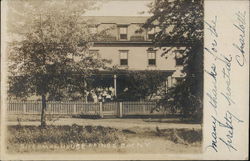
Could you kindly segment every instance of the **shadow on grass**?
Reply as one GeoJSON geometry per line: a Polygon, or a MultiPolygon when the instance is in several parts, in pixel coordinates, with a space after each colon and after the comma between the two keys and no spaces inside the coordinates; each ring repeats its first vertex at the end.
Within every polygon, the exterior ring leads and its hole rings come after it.
{"type": "Polygon", "coordinates": [[[183,119],[181,115],[177,114],[170,114],[166,115],[125,115],[121,118],[117,116],[113,115],[106,115],[102,118],[98,115],[75,115],[71,117],[74,118],[91,119],[117,119],[117,118],[126,120],[127,119],[143,119],[144,122],[150,122],[163,123],[167,123],[184,124],[201,124],[201,122],[193,119],[183,119]]]}
{"type": "Polygon", "coordinates": [[[167,123],[182,124],[201,124],[201,122],[194,120],[188,119],[172,118],[165,118],[163,119],[146,119],[142,121],[146,122],[150,122],[163,123],[167,123]]]}

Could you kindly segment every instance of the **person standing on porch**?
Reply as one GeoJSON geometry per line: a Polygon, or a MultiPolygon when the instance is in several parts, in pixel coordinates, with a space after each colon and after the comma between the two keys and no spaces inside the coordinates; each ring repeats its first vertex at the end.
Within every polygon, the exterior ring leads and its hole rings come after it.
{"type": "Polygon", "coordinates": [[[95,93],[94,91],[92,94],[92,96],[95,104],[96,103],[98,102],[98,98],[96,94],[95,93]]]}
{"type": "Polygon", "coordinates": [[[111,91],[108,91],[108,94],[106,96],[106,101],[109,102],[111,101],[111,91]]]}

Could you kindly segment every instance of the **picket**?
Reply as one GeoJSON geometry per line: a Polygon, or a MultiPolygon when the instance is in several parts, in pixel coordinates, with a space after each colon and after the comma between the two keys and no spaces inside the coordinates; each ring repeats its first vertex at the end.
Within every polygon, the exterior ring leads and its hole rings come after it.
{"type": "Polygon", "coordinates": [[[135,114],[133,115],[140,114],[151,114],[151,110],[155,108],[156,106],[156,102],[150,102],[142,101],[140,102],[123,102],[123,113],[124,115],[135,114]]]}
{"type": "MultiPolygon", "coordinates": [[[[113,102],[97,103],[91,102],[87,103],[83,102],[64,102],[52,101],[48,101],[47,104],[47,111],[46,109],[47,114],[60,114],[71,115],[75,114],[94,115],[99,115],[102,111],[105,114],[119,115],[119,113],[123,115],[135,115],[137,114],[148,115],[152,114],[151,110],[156,107],[156,102],[143,101],[137,102],[113,102]],[[101,111],[100,109],[101,106],[101,111]]],[[[41,101],[9,101],[8,106],[8,114],[39,114],[41,113],[42,105],[41,101]]]]}

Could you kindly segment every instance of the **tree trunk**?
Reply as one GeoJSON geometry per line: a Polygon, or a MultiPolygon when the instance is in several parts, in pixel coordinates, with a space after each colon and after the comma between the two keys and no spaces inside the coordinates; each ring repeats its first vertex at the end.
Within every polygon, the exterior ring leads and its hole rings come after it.
{"type": "Polygon", "coordinates": [[[41,121],[41,127],[44,127],[42,128],[46,127],[46,97],[43,93],[42,98],[42,106],[41,121]]]}
{"type": "Polygon", "coordinates": [[[84,77],[84,95],[85,103],[89,102],[88,101],[87,96],[88,98],[87,91],[87,83],[84,77]]]}

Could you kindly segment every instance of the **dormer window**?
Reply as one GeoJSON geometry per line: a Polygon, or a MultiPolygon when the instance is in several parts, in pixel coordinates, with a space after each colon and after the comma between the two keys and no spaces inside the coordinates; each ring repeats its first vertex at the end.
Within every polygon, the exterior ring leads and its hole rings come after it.
{"type": "Polygon", "coordinates": [[[122,26],[120,27],[119,28],[119,36],[120,40],[127,40],[127,36],[128,38],[127,33],[127,26],[122,26]]]}
{"type": "Polygon", "coordinates": [[[156,28],[151,28],[153,29],[149,29],[147,33],[148,39],[149,40],[153,40],[154,39],[155,29],[156,28]]]}

